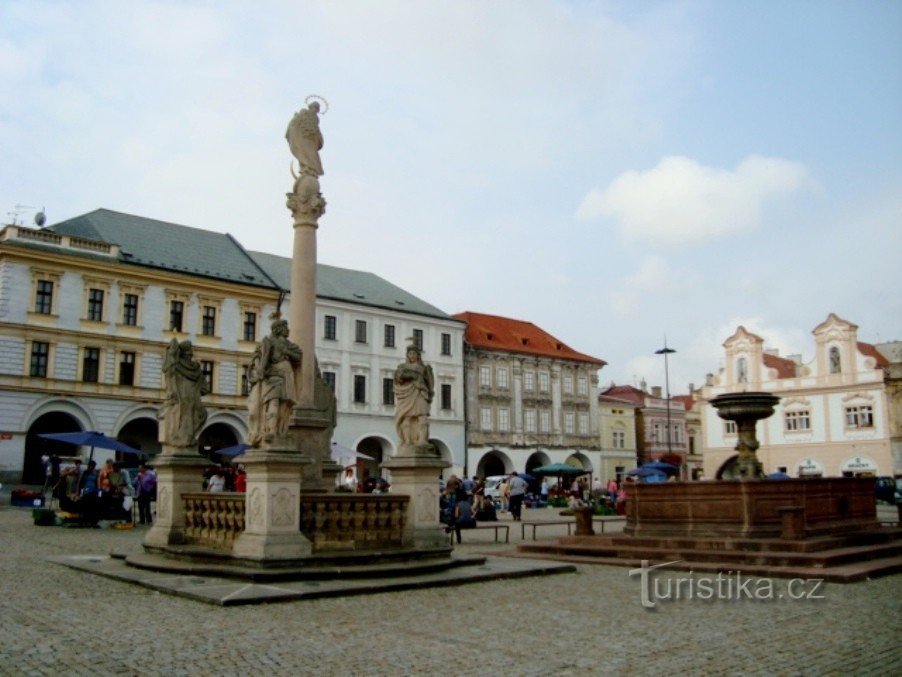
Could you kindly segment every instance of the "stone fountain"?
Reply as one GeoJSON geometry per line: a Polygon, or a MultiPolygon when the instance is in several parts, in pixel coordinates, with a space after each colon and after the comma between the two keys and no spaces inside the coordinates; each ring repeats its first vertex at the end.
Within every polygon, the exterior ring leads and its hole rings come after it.
{"type": "Polygon", "coordinates": [[[720,395],[711,400],[710,404],[716,408],[719,416],[726,420],[735,422],[737,427],[738,441],[735,449],[738,453],[738,464],[740,477],[744,479],[764,478],[763,466],[757,459],[756,452],[760,445],[756,435],[756,425],[758,421],[768,418],[774,413],[774,408],[779,402],[780,398],[766,392],[744,392],[746,393],[724,394],[720,395]]]}

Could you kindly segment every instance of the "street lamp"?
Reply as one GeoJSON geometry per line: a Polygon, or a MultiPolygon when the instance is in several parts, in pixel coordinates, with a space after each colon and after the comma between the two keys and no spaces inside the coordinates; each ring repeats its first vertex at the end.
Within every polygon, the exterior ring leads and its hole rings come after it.
{"type": "Polygon", "coordinates": [[[669,372],[668,355],[677,352],[673,349],[668,347],[666,341],[666,335],[664,338],[664,347],[654,352],[655,354],[664,355],[665,363],[665,389],[667,409],[667,435],[668,455],[672,457],[671,424],[671,407],[669,385],[669,372]]]}

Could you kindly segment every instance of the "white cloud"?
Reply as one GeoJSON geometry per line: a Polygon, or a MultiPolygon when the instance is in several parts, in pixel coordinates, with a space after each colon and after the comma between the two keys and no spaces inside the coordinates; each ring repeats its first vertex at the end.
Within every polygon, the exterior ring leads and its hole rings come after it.
{"type": "Polygon", "coordinates": [[[760,225],[763,207],[770,199],[795,193],[810,183],[805,166],[787,160],[751,155],[732,170],[707,167],[690,158],[675,156],[663,158],[656,167],[646,172],[628,171],[617,178],[604,190],[594,189],[587,194],[575,215],[582,222],[610,216],[617,221],[625,237],[641,241],[652,246],[669,246],[696,243],[753,230],[760,225]]]}

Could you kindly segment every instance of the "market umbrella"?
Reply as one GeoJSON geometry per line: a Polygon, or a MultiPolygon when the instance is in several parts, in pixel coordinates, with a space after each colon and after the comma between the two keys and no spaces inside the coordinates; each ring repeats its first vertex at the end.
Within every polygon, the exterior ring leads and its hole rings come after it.
{"type": "Polygon", "coordinates": [[[638,467],[631,470],[626,473],[628,475],[646,478],[654,476],[662,477],[666,478],[666,474],[659,469],[647,467],[645,465],[638,467]]]}
{"type": "Polygon", "coordinates": [[[768,475],[767,476],[768,479],[788,479],[791,477],[787,474],[782,472],[775,472],[768,475]]]}
{"type": "Polygon", "coordinates": [[[535,477],[527,473],[517,473],[518,476],[525,481],[530,482],[534,481],[535,477]]]}
{"type": "Polygon", "coordinates": [[[142,456],[144,452],[133,448],[117,440],[97,431],[81,431],[81,432],[38,434],[42,438],[69,443],[74,445],[91,447],[88,463],[93,459],[94,448],[110,449],[115,451],[142,456]]]}
{"type": "Polygon", "coordinates": [[[251,446],[247,444],[242,443],[232,446],[216,450],[213,452],[222,456],[238,456],[244,454],[251,446]]]}
{"type": "Polygon", "coordinates": [[[339,444],[333,441],[331,445],[330,455],[332,460],[343,465],[352,465],[357,459],[370,460],[377,460],[372,457],[339,444]],[[345,461],[351,461],[346,464],[345,461]]]}
{"type": "Polygon", "coordinates": [[[530,471],[537,475],[570,475],[572,476],[586,474],[592,472],[583,468],[565,464],[555,463],[534,468],[530,471]]]}
{"type": "Polygon", "coordinates": [[[680,470],[677,466],[672,464],[660,461],[651,461],[644,464],[640,467],[653,470],[667,474],[675,474],[680,470]]]}

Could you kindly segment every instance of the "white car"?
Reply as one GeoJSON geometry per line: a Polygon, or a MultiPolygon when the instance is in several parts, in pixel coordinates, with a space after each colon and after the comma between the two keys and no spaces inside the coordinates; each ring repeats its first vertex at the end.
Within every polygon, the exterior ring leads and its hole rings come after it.
{"type": "Polygon", "coordinates": [[[486,478],[484,494],[485,496],[496,500],[501,498],[501,492],[500,490],[502,483],[508,480],[508,475],[501,475],[499,476],[490,476],[486,478]]]}

